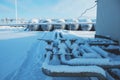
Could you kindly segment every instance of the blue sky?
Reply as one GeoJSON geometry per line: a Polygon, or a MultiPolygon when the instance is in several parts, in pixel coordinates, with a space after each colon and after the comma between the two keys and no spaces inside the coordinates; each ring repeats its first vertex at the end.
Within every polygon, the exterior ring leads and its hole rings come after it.
{"type": "MultiPolygon", "coordinates": [[[[18,2],[18,17],[21,18],[78,18],[84,10],[94,5],[95,4],[95,0],[17,0],[18,2]]],[[[0,0],[0,18],[6,18],[4,17],[11,18],[15,18],[15,0],[0,0]]],[[[92,9],[85,14],[84,17],[93,18],[97,17],[96,16],[96,7],[92,9]]]]}

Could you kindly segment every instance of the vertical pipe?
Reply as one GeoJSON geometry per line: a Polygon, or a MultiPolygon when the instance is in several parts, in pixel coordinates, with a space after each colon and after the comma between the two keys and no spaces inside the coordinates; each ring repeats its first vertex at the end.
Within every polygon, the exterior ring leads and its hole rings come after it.
{"type": "Polygon", "coordinates": [[[15,0],[15,10],[16,22],[17,23],[18,16],[17,7],[17,0],[15,0]]]}

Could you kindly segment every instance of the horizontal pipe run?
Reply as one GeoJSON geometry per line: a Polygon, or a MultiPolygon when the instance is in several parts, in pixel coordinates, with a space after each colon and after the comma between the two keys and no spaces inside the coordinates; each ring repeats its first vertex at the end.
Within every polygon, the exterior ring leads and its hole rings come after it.
{"type": "MultiPolygon", "coordinates": [[[[47,25],[57,25],[57,24],[61,24],[61,23],[18,23],[17,25],[16,23],[0,24],[0,26],[45,25],[47,24],[47,25]]],[[[80,22],[75,24],[94,24],[94,22],[80,22]]],[[[62,23],[62,24],[72,24],[72,23],[62,23]]],[[[74,23],[73,23],[74,24],[74,23]]]]}
{"type": "Polygon", "coordinates": [[[63,54],[59,57],[61,57],[61,63],[67,65],[73,66],[77,66],[86,65],[84,66],[93,65],[100,66],[104,68],[120,68],[120,61],[112,61],[107,58],[79,58],[67,60],[66,59],[64,54],[63,54]]]}
{"type": "Polygon", "coordinates": [[[75,66],[61,65],[53,65],[49,64],[51,55],[51,53],[48,53],[46,56],[45,60],[42,66],[42,70],[46,75],[56,77],[63,77],[61,76],[68,77],[96,77],[100,79],[101,80],[106,80],[106,75],[105,71],[101,68],[97,66],[75,66]]]}

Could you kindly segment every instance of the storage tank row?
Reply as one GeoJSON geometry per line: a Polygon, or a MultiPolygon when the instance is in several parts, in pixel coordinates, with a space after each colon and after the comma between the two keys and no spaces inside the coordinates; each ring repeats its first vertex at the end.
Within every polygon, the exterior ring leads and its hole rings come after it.
{"type": "Polygon", "coordinates": [[[72,30],[76,30],[89,31],[93,30],[94,32],[95,28],[95,24],[96,20],[94,19],[40,19],[42,20],[38,19],[33,19],[29,21],[27,27],[30,31],[51,31],[57,29],[72,30]]]}

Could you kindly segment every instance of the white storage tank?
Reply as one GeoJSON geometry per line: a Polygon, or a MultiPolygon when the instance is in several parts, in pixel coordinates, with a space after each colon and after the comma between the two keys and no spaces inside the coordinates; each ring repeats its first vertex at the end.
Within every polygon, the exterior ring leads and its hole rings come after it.
{"type": "Polygon", "coordinates": [[[33,19],[29,21],[29,30],[32,31],[38,31],[40,29],[40,25],[36,23],[39,23],[39,19],[35,18],[33,18],[33,19]],[[35,24],[34,25],[34,23],[35,23],[35,24]]]}
{"type": "Polygon", "coordinates": [[[63,19],[53,19],[52,22],[55,30],[56,29],[65,29],[65,20],[63,19]]]}
{"type": "Polygon", "coordinates": [[[41,25],[41,29],[44,31],[49,31],[53,29],[51,28],[53,28],[51,23],[52,23],[51,19],[43,19],[40,21],[41,25]],[[43,23],[43,24],[42,25],[42,23],[43,23]],[[45,24],[44,25],[44,23],[45,23],[45,24]]]}
{"type": "Polygon", "coordinates": [[[66,28],[69,30],[78,30],[79,28],[78,20],[76,19],[67,19],[65,20],[66,24],[66,28]]]}
{"type": "Polygon", "coordinates": [[[80,23],[85,22],[87,23],[83,24],[79,24],[82,31],[90,31],[92,28],[92,24],[88,24],[88,23],[92,23],[92,20],[90,19],[79,19],[79,21],[80,23]]]}

